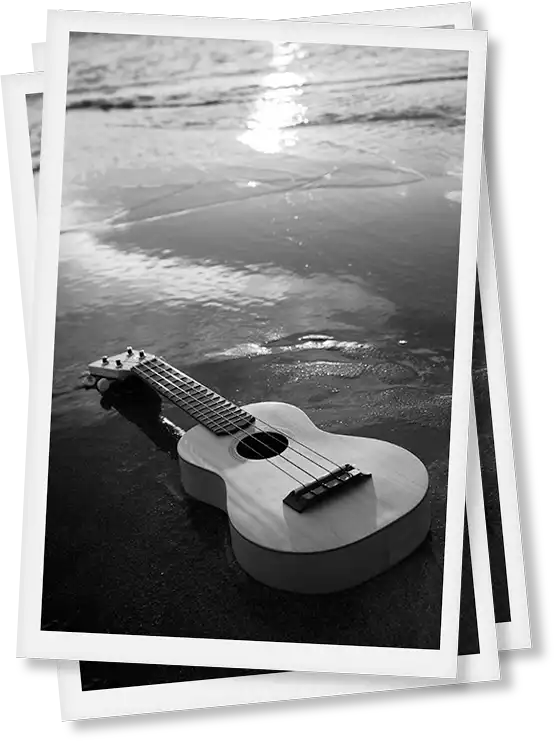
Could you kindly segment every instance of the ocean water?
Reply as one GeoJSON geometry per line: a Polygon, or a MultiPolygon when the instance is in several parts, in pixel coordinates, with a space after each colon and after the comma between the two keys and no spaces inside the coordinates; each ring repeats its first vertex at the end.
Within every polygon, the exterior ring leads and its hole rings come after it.
{"type": "MultiPolygon", "coordinates": [[[[69,60],[43,612],[44,629],[438,647],[440,621],[467,71],[467,54],[421,50],[72,34],[69,60]],[[433,497],[433,525],[428,539],[409,559],[363,587],[323,599],[277,594],[255,583],[238,568],[230,548],[225,516],[190,500],[180,487],[173,447],[157,426],[158,406],[104,400],[81,379],[88,362],[124,349],[129,343],[160,355],[237,403],[277,399],[299,405],[325,430],[384,438],[412,450],[428,467],[433,497]]],[[[39,102],[31,100],[29,120],[36,169],[40,144],[39,102]]],[[[193,421],[164,403],[162,411],[186,429],[193,421]]]]}
{"type": "MultiPolygon", "coordinates": [[[[448,383],[451,373],[463,146],[467,54],[458,52],[141,37],[78,34],[71,38],[69,69],[58,321],[115,307],[120,331],[109,344],[91,342],[96,351],[107,352],[131,341],[190,364],[259,358],[281,377],[291,371],[290,358],[303,358],[301,372],[318,378],[376,370],[367,381],[376,389],[395,380],[448,383]],[[320,365],[320,357],[329,357],[329,366],[320,365]],[[350,366],[332,365],[346,358],[350,366]]],[[[292,368],[294,384],[299,370],[292,368]]]]}

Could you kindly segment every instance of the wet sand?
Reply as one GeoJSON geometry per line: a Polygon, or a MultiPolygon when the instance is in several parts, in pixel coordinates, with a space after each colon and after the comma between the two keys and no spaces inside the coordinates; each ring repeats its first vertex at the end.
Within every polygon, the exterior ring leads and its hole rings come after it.
{"type": "MultiPolygon", "coordinates": [[[[463,59],[455,61],[453,77],[422,76],[421,84],[396,87],[396,73],[368,99],[364,80],[352,80],[347,97],[325,81],[298,82],[303,65],[319,67],[299,50],[273,49],[270,65],[298,65],[292,85],[273,73],[249,86],[224,76],[219,100],[196,100],[197,83],[175,108],[171,90],[159,106],[130,88],[112,93],[100,104],[87,91],[90,50],[84,38],[78,85],[67,115],[42,622],[46,630],[395,646],[435,649],[439,647],[459,229],[464,97],[463,59]],[[429,469],[433,523],[427,539],[409,558],[378,578],[342,594],[318,597],[281,593],[256,583],[239,568],[230,549],[226,515],[189,499],[180,484],[173,440],[159,424],[156,400],[103,399],[80,384],[80,376],[89,361],[118,351],[130,344],[154,352],[239,404],[280,399],[299,406],[327,431],[380,437],[404,446],[420,457],[429,469]],[[303,120],[288,116],[306,103],[309,110],[303,120]],[[284,117],[275,120],[276,95],[284,117]]],[[[469,556],[464,554],[460,653],[478,650],[469,556]]],[[[87,686],[111,686],[98,665],[88,671],[87,686]]],[[[164,403],[161,411],[185,429],[194,422],[164,403]]],[[[350,50],[341,71],[353,68],[350,50]]],[[[119,74],[117,58],[106,74],[119,74]]]]}
{"type": "MultiPolygon", "coordinates": [[[[456,239],[459,206],[439,196],[437,189],[417,182],[403,196],[394,187],[379,191],[376,198],[392,210],[396,199],[416,203],[420,217],[415,227],[403,213],[392,237],[390,211],[380,206],[360,224],[360,202],[349,199],[348,238],[339,251],[329,252],[330,235],[324,224],[310,248],[260,254],[259,234],[282,207],[277,194],[242,205],[225,214],[233,219],[234,250],[225,237],[229,221],[215,222],[204,213],[196,225],[189,215],[133,225],[125,229],[73,230],[62,235],[45,565],[43,628],[57,630],[437,648],[439,644],[452,373],[453,296],[434,287],[456,278],[456,261],[444,245],[456,239]],[[432,499],[432,529],[424,544],[401,564],[368,583],[338,595],[317,597],[282,594],[256,583],[237,566],[230,548],[226,516],[190,499],[181,489],[177,465],[137,425],[102,407],[97,392],[79,388],[79,375],[88,360],[124,347],[129,342],[159,354],[234,401],[281,400],[301,406],[324,430],[376,437],[403,445],[421,458],[429,470],[432,499]],[[379,244],[403,244],[404,249],[378,249],[373,256],[365,225],[368,220],[379,244]],[[418,252],[434,256],[432,272],[418,252]],[[433,230],[423,229],[433,215],[433,230]]],[[[164,413],[186,429],[193,421],[164,404],[164,413]]],[[[472,607],[465,605],[465,620],[471,621],[472,607]]],[[[464,649],[474,649],[476,635],[464,649]]]]}

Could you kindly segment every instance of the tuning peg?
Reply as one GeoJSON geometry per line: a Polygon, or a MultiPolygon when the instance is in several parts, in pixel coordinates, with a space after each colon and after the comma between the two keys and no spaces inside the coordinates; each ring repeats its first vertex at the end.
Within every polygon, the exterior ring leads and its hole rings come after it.
{"type": "Polygon", "coordinates": [[[107,357],[106,355],[102,357],[102,362],[104,365],[109,363],[108,355],[107,357]]]}
{"type": "Polygon", "coordinates": [[[118,358],[116,361],[116,366],[119,367],[117,368],[122,367],[122,361],[118,358]]]}
{"type": "Polygon", "coordinates": [[[142,360],[145,356],[145,354],[144,350],[141,349],[139,353],[139,356],[142,360]]]}
{"type": "Polygon", "coordinates": [[[128,346],[126,350],[126,351],[129,356],[133,355],[133,348],[130,346],[128,346]]]}
{"type": "Polygon", "coordinates": [[[89,389],[94,388],[97,382],[97,379],[93,376],[90,374],[88,374],[82,378],[82,387],[86,389],[89,389]]]}
{"type": "Polygon", "coordinates": [[[97,389],[102,395],[106,393],[112,384],[114,380],[105,378],[102,378],[97,381],[96,386],[97,389]]]}

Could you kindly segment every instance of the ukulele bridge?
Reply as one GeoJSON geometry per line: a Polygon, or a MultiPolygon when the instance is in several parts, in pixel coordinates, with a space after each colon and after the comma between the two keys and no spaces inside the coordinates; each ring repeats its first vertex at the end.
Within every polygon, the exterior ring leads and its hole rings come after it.
{"type": "Polygon", "coordinates": [[[291,491],[283,501],[287,505],[296,511],[300,513],[348,489],[354,482],[370,477],[372,474],[364,474],[350,464],[346,464],[337,468],[326,475],[308,484],[291,491]]]}

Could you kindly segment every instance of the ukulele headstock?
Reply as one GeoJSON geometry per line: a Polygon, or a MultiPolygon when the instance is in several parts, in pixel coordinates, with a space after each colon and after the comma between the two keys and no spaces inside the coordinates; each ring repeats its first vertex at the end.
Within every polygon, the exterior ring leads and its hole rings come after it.
{"type": "Polygon", "coordinates": [[[136,352],[132,347],[128,347],[125,352],[111,356],[106,355],[99,359],[89,364],[88,368],[90,375],[100,378],[107,378],[117,380],[121,380],[128,376],[137,365],[156,356],[141,350],[136,352]]]}

